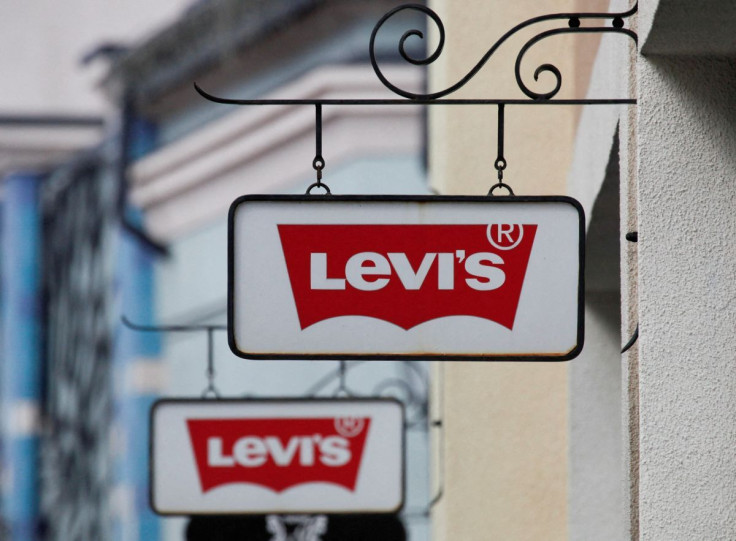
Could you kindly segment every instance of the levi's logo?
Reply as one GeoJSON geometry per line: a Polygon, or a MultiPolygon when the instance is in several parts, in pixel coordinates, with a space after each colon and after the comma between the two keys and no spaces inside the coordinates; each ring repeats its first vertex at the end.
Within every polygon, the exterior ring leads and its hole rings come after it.
{"type": "Polygon", "coordinates": [[[279,492],[296,485],[315,482],[332,483],[354,492],[367,434],[370,426],[370,418],[352,418],[205,419],[186,420],[203,492],[230,483],[251,483],[279,492]]]}
{"type": "Polygon", "coordinates": [[[473,316],[488,319],[512,330],[537,227],[529,224],[420,225],[408,224],[382,225],[282,225],[278,228],[301,329],[327,319],[342,316],[367,316],[390,322],[406,330],[432,319],[458,315],[473,316]]]}

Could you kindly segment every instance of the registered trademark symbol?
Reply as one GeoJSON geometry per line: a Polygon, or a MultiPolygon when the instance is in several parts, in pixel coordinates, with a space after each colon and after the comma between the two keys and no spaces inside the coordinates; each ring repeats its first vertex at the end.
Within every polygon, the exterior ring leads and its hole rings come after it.
{"type": "Polygon", "coordinates": [[[354,437],[361,433],[365,425],[365,421],[363,418],[347,417],[339,418],[334,421],[336,431],[343,437],[350,438],[354,437]]]}
{"type": "Polygon", "coordinates": [[[520,224],[489,224],[487,228],[487,237],[492,246],[500,250],[509,250],[514,248],[519,245],[523,237],[523,226],[520,224]]]}

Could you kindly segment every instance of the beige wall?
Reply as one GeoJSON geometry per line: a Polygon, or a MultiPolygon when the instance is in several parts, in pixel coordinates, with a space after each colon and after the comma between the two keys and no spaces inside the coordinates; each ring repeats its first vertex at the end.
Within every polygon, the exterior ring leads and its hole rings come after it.
{"type": "MultiPolygon", "coordinates": [[[[436,373],[442,380],[436,401],[443,419],[443,432],[438,439],[437,485],[443,484],[443,496],[433,510],[434,540],[558,540],[567,538],[567,398],[567,364],[451,363],[437,368],[436,373]]],[[[504,177],[518,195],[564,194],[578,113],[573,106],[506,106],[505,156],[509,164],[504,177]]],[[[442,194],[485,194],[497,178],[493,166],[496,155],[496,106],[450,106],[430,108],[430,173],[433,185],[442,194]]],[[[430,72],[431,90],[443,89],[463,77],[502,34],[522,21],[541,14],[572,11],[580,7],[576,1],[492,0],[455,2],[448,0],[435,0],[429,4],[445,22],[447,40],[444,52],[430,72]]],[[[563,36],[545,40],[526,55],[522,70],[526,84],[536,91],[547,91],[555,84],[551,74],[543,74],[535,84],[532,71],[543,63],[554,63],[564,75],[560,98],[584,97],[589,70],[579,74],[579,55],[590,59],[597,46],[597,38],[563,36]]],[[[513,72],[517,52],[536,31],[508,40],[471,83],[452,97],[477,98],[525,98],[517,86],[513,72]]],[[[587,12],[600,7],[598,2],[584,6],[587,12]]]]}

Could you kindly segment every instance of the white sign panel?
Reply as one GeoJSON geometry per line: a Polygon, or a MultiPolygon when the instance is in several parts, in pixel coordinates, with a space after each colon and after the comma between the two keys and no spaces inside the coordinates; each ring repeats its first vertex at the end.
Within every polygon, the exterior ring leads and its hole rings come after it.
{"type": "Polygon", "coordinates": [[[242,357],[271,359],[344,358],[399,358],[503,360],[566,360],[577,356],[583,345],[583,279],[584,215],[578,202],[568,197],[466,197],[244,196],[233,203],[230,213],[229,296],[229,329],[231,350],[242,357]]]}
{"type": "Polygon", "coordinates": [[[397,512],[403,504],[404,480],[404,416],[402,403],[391,399],[326,399],[314,400],[161,400],[154,405],[151,416],[151,505],[158,514],[175,514],[364,513],[397,512]]]}

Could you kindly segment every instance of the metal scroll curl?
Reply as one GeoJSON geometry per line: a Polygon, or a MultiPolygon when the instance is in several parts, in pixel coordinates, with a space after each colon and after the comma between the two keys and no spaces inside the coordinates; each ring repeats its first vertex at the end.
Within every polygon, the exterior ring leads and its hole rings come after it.
{"type": "Polygon", "coordinates": [[[633,31],[623,28],[624,20],[638,11],[638,3],[626,12],[616,13],[563,13],[544,15],[527,20],[515,26],[498,39],[471,70],[456,83],[440,91],[428,93],[415,93],[402,89],[391,83],[381,70],[376,58],[375,45],[377,35],[382,26],[398,13],[407,10],[417,11],[427,16],[435,24],[440,38],[433,52],[424,58],[414,58],[406,52],[406,41],[411,37],[424,38],[424,33],[416,28],[405,32],[399,40],[398,49],[402,58],[413,65],[429,65],[439,58],[443,50],[445,42],[445,29],[440,17],[428,7],[420,4],[405,4],[390,10],[377,22],[371,34],[369,52],[374,71],[381,82],[394,93],[413,100],[434,100],[448,95],[460,89],[474,77],[504,42],[521,30],[536,24],[556,20],[567,20],[569,26],[541,32],[527,41],[518,53],[515,66],[515,74],[517,83],[522,92],[533,100],[550,100],[558,93],[562,85],[562,75],[559,69],[552,64],[546,63],[539,66],[534,73],[534,78],[537,82],[541,73],[548,72],[555,77],[555,86],[551,91],[541,93],[531,90],[524,82],[521,76],[521,66],[523,58],[530,48],[545,38],[562,34],[599,33],[611,33],[627,35],[637,43],[637,35],[633,31]],[[592,26],[580,27],[581,20],[609,20],[612,26],[592,26]]]}
{"type": "MultiPolygon", "coordinates": [[[[614,33],[627,35],[637,42],[637,35],[632,31],[627,29],[615,27],[587,27],[583,28],[572,26],[570,28],[556,29],[540,33],[527,41],[518,54],[515,65],[515,75],[518,86],[527,96],[535,100],[548,100],[555,96],[561,88],[562,84],[562,75],[559,69],[555,66],[551,64],[544,64],[539,66],[534,73],[535,82],[539,79],[539,75],[544,72],[552,73],[556,81],[555,87],[551,91],[544,93],[537,93],[530,89],[523,81],[521,74],[521,68],[522,60],[524,56],[532,46],[544,39],[552,36],[564,34],[597,33],[614,33]]],[[[571,19],[571,24],[575,24],[577,20],[571,19]]],[[[617,24],[616,19],[614,17],[614,24],[617,24]]]]}

